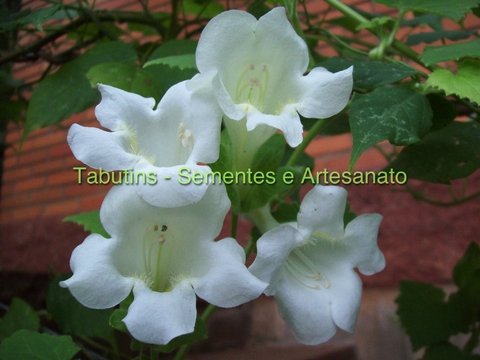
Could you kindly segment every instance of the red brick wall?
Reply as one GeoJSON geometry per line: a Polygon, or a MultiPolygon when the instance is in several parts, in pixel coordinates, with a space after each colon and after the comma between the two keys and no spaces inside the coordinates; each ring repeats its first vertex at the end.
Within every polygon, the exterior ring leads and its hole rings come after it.
{"type": "MultiPolygon", "coordinates": [[[[51,127],[33,132],[20,148],[21,127],[14,125],[9,127],[7,142],[10,146],[5,153],[0,206],[0,270],[10,271],[14,270],[30,272],[66,271],[71,251],[86,235],[76,225],[62,223],[62,219],[67,215],[99,208],[108,187],[102,186],[76,185],[76,173],[71,168],[83,165],[74,159],[66,143],[66,131],[73,122],[96,126],[93,111],[89,110],[70,119],[55,127],[51,127]]],[[[382,186],[349,186],[352,208],[357,212],[381,212],[385,218],[381,231],[380,244],[387,257],[387,271],[367,281],[370,285],[392,284],[402,278],[443,281],[448,280],[451,266],[460,255],[469,241],[474,240],[479,228],[472,216],[464,214],[480,214],[480,205],[478,201],[449,209],[439,208],[417,202],[397,188],[382,186]]],[[[351,145],[350,135],[319,138],[307,150],[316,160],[316,169],[345,170],[349,161],[351,145]]],[[[369,150],[361,157],[356,167],[360,170],[381,169],[385,162],[377,150],[369,150]]],[[[17,68],[17,77],[24,79],[33,79],[38,77],[44,65],[39,63],[35,66],[22,66],[17,68]]],[[[368,1],[349,1],[365,11],[385,11],[386,8],[368,1]]],[[[116,0],[102,3],[103,6],[127,8],[138,2],[116,0]]],[[[323,11],[327,8],[325,2],[309,2],[310,7],[323,11]]],[[[324,54],[335,55],[332,50],[320,45],[324,54]]],[[[472,18],[466,21],[469,26],[479,28],[472,18]]],[[[361,33],[363,40],[374,41],[370,35],[361,33]]],[[[442,195],[443,188],[432,187],[435,193],[442,195]]],[[[333,17],[339,14],[331,10],[326,16],[333,17]]],[[[154,8],[163,6],[160,0],[154,8]]]]}

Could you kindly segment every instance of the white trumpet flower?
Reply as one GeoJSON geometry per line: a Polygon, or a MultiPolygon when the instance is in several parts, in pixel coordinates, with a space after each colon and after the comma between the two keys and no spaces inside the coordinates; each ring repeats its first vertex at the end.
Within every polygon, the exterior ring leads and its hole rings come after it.
{"type": "Polygon", "coordinates": [[[74,250],[70,263],[74,276],[60,283],[64,287],[68,287],[75,298],[86,307],[98,309],[108,308],[116,305],[126,298],[133,289],[134,298],[127,315],[123,320],[133,337],[140,341],[155,344],[165,344],[175,337],[194,331],[196,316],[196,295],[210,303],[222,307],[234,307],[258,297],[268,285],[252,275],[245,266],[245,252],[232,237],[215,242],[214,238],[218,235],[230,205],[224,186],[211,185],[199,203],[177,208],[160,208],[152,206],[141,199],[131,186],[120,186],[112,188],[102,204],[100,216],[105,229],[113,237],[106,239],[97,234],[92,234],[74,250]]]}
{"type": "Polygon", "coordinates": [[[168,207],[182,206],[199,201],[207,189],[207,184],[196,184],[183,185],[178,182],[178,171],[187,165],[194,172],[210,172],[210,167],[198,164],[212,163],[218,159],[221,116],[220,110],[213,99],[205,92],[198,90],[194,94],[186,88],[184,81],[170,88],[161,100],[158,106],[154,111],[155,102],[154,98],[146,98],[107,85],[98,85],[103,98],[95,111],[100,124],[111,132],[91,127],[85,127],[75,124],[70,128],[67,140],[76,158],[91,167],[109,171],[118,170],[132,170],[138,173],[155,174],[157,182],[153,185],[139,181],[136,188],[143,199],[155,206],[168,207]]]}
{"type": "Polygon", "coordinates": [[[299,114],[308,118],[327,118],[341,111],[347,104],[352,88],[352,68],[332,74],[324,68],[315,68],[305,75],[309,61],[308,49],[304,41],[297,34],[287,19],[284,8],[277,7],[258,19],[246,12],[237,10],[226,11],[218,15],[207,24],[200,37],[196,53],[196,63],[200,73],[192,81],[192,87],[206,86],[211,88],[219,105],[227,117],[234,120],[246,119],[246,126],[249,131],[262,124],[282,131],[289,145],[295,148],[302,140],[302,127],[299,114]]]}
{"type": "Polygon", "coordinates": [[[264,294],[275,297],[282,315],[300,342],[313,345],[327,341],[335,334],[337,326],[346,331],[353,331],[360,303],[362,290],[360,278],[353,268],[358,268],[361,273],[368,275],[381,271],[385,265],[384,257],[377,245],[377,237],[381,218],[380,214],[367,214],[358,216],[344,228],[343,218],[345,210],[347,191],[339,187],[318,185],[304,197],[296,223],[282,224],[264,234],[257,242],[257,257],[249,269],[258,278],[270,284],[264,294]]]}

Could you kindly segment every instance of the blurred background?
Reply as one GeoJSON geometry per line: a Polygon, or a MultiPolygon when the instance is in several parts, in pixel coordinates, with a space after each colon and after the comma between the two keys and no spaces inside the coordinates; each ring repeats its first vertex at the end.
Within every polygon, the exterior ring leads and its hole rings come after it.
{"type": "MultiPolygon", "coordinates": [[[[86,105],[66,104],[62,114],[69,116],[65,121],[39,124],[26,124],[27,110],[23,103],[37,83],[100,39],[120,40],[143,48],[141,55],[150,56],[158,45],[175,38],[196,39],[209,18],[225,9],[247,9],[261,13],[264,2],[226,1],[107,0],[62,3],[37,0],[7,1],[3,4],[3,29],[0,33],[1,45],[0,68],[5,74],[10,73],[0,105],[1,135],[3,143],[0,212],[0,302],[8,305],[13,297],[21,297],[37,310],[43,308],[49,280],[56,274],[68,272],[71,252],[88,235],[79,225],[62,221],[66,216],[98,209],[110,186],[78,184],[74,166],[84,166],[74,158],[66,142],[66,132],[72,123],[98,127],[91,105],[99,101],[92,86],[93,98],[86,105]],[[38,14],[20,26],[8,28],[8,10],[14,8],[38,14]],[[65,24],[75,23],[67,17],[77,17],[78,8],[87,9],[79,18],[84,22],[65,30],[65,24]],[[173,11],[182,19],[177,28],[167,25],[173,11]],[[46,8],[43,19],[37,12],[46,8]],[[58,6],[64,11],[61,15],[53,6],[58,6]],[[24,128],[28,126],[28,135],[23,138],[24,128]]],[[[209,339],[195,346],[189,359],[316,359],[403,360],[414,358],[411,345],[397,318],[395,300],[401,280],[412,280],[437,284],[450,291],[452,287],[452,268],[472,241],[478,242],[480,205],[478,198],[467,201],[455,201],[455,191],[479,188],[480,175],[478,171],[468,177],[468,184],[461,179],[450,186],[411,181],[409,190],[402,186],[382,185],[348,186],[350,207],[356,213],[378,212],[384,216],[379,237],[379,245],[386,257],[387,267],[382,273],[364,278],[364,295],[355,334],[338,333],[332,341],[320,346],[308,347],[297,344],[278,313],[271,298],[263,297],[259,300],[234,309],[217,311],[209,323],[209,339]]],[[[347,127],[346,132],[318,136],[306,150],[313,159],[316,170],[347,170],[353,141],[347,127]]],[[[322,0],[298,2],[314,17],[322,19],[325,29],[337,36],[353,36],[341,24],[343,15],[322,0]]],[[[398,151],[391,145],[384,143],[363,153],[354,170],[380,170],[388,164],[383,152],[398,151]]],[[[480,27],[480,19],[470,13],[460,25],[446,18],[440,20],[444,31],[463,33],[464,38],[475,37],[480,27]]],[[[398,10],[366,0],[344,0],[360,12],[394,17],[398,10]]],[[[427,24],[414,27],[403,26],[397,34],[397,39],[410,40],[414,49],[421,52],[426,42],[415,43],[415,35],[431,31],[427,24]]],[[[336,48],[323,41],[318,41],[314,48],[325,58],[341,55],[336,48]]],[[[52,103],[42,107],[44,116],[58,116],[57,90],[51,89],[52,103]]],[[[365,43],[374,42],[374,36],[364,29],[353,35],[365,43]]],[[[250,230],[246,221],[241,220],[240,243],[246,243],[250,230]]],[[[177,69],[173,82],[191,77],[195,71],[177,69]]],[[[434,39],[430,44],[442,44],[449,39],[434,39]]],[[[72,88],[84,86],[70,79],[72,88]]],[[[78,102],[85,100],[82,93],[78,91],[78,102]]],[[[169,79],[157,86],[168,87],[169,79]]]]}

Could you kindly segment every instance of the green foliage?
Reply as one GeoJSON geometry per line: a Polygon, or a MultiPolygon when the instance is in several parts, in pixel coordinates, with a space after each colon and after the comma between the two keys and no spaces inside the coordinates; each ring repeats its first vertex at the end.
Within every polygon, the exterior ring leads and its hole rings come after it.
{"type": "Polygon", "coordinates": [[[427,84],[433,87],[443,90],[448,95],[456,95],[462,98],[466,98],[480,105],[480,89],[478,85],[480,82],[480,60],[466,59],[458,64],[458,68],[456,74],[446,69],[440,68],[435,69],[430,75],[427,81],[427,84]]]}
{"type": "Polygon", "coordinates": [[[472,316],[474,316],[480,320],[480,307],[474,307],[480,303],[480,247],[477,243],[471,243],[465,254],[456,265],[453,271],[453,279],[458,288],[461,289],[461,293],[465,300],[471,305],[475,312],[472,316]]]}
{"type": "Polygon", "coordinates": [[[225,10],[224,6],[214,0],[183,0],[182,3],[183,9],[186,13],[193,14],[204,17],[209,18],[213,17],[225,10]]]}
{"type": "Polygon", "coordinates": [[[379,142],[386,139],[391,143],[397,145],[406,145],[418,142],[431,126],[432,111],[426,96],[404,87],[386,87],[382,88],[376,88],[373,92],[355,97],[352,102],[350,116],[350,126],[353,138],[353,146],[350,164],[352,168],[363,151],[379,142]]]}
{"type": "MultiPolygon", "coordinates": [[[[275,134],[263,144],[260,147],[255,154],[251,168],[252,173],[258,172],[265,174],[268,172],[276,173],[279,166],[283,158],[285,150],[285,143],[282,135],[278,134],[275,134]]],[[[263,206],[277,194],[283,190],[284,184],[281,178],[272,185],[260,184],[262,185],[253,184],[243,187],[242,192],[243,197],[241,206],[243,211],[246,212],[263,206]]]]}
{"type": "Polygon", "coordinates": [[[476,39],[471,41],[466,42],[440,46],[436,47],[426,47],[423,53],[420,58],[424,64],[428,66],[439,62],[451,60],[458,60],[465,57],[480,57],[480,39],[476,39]]]}
{"type": "Polygon", "coordinates": [[[74,60],[66,64],[53,74],[46,77],[35,89],[33,93],[28,107],[25,127],[24,130],[24,137],[33,130],[45,126],[55,124],[67,118],[73,114],[84,110],[93,105],[98,98],[98,92],[90,86],[86,74],[91,67],[104,62],[133,60],[137,57],[132,46],[121,42],[105,42],[99,44],[74,60]]]}
{"type": "Polygon", "coordinates": [[[404,10],[411,10],[421,12],[431,13],[450,18],[456,21],[460,21],[470,9],[478,4],[478,0],[458,0],[454,1],[448,0],[374,0],[377,2],[404,10]]]}
{"type": "Polygon", "coordinates": [[[109,325],[109,319],[113,311],[112,309],[101,310],[89,309],[80,304],[71,294],[69,290],[59,286],[59,282],[66,279],[68,276],[57,276],[49,284],[46,301],[47,305],[47,310],[58,325],[63,333],[77,336],[102,338],[111,341],[113,338],[113,331],[109,325]]]}
{"type": "Polygon", "coordinates": [[[398,305],[398,309],[397,313],[412,342],[413,349],[417,350],[422,347],[442,342],[463,329],[464,327],[458,324],[458,314],[461,313],[461,308],[458,308],[458,304],[446,302],[446,295],[441,289],[429,284],[410,282],[405,281],[400,283],[400,294],[396,301],[398,305]]]}
{"type": "Polygon", "coordinates": [[[196,70],[195,58],[194,54],[185,54],[181,55],[175,55],[164,57],[154,59],[147,62],[143,67],[147,67],[153,65],[166,65],[172,68],[178,68],[182,70],[187,69],[196,70]]]}
{"type": "Polygon", "coordinates": [[[480,125],[472,122],[466,123],[454,122],[449,125],[437,131],[431,132],[419,143],[404,148],[397,158],[389,165],[397,171],[405,171],[409,177],[430,182],[444,183],[448,183],[452,180],[465,177],[471,174],[480,167],[480,125]]]}
{"type": "Polygon", "coordinates": [[[410,338],[414,351],[426,346],[426,351],[422,360],[472,360],[480,358],[471,354],[472,350],[478,345],[480,333],[480,298],[479,294],[480,280],[480,246],[472,242],[464,255],[458,262],[453,271],[454,280],[458,287],[457,291],[447,296],[444,291],[432,285],[413,282],[401,282],[400,287],[400,294],[396,300],[398,307],[397,313],[403,326],[410,338]],[[466,346],[461,350],[449,343],[450,337],[457,334],[472,332],[466,346]]]}
{"type": "Polygon", "coordinates": [[[455,346],[451,344],[447,343],[443,343],[428,347],[426,352],[422,359],[423,360],[480,360],[480,356],[472,355],[464,352],[455,346]]]}
{"type": "Polygon", "coordinates": [[[19,330],[0,344],[0,359],[5,360],[71,360],[80,349],[72,340],[70,336],[57,336],[46,334],[42,334],[28,330],[19,330]]]}
{"type": "Polygon", "coordinates": [[[353,66],[354,88],[370,89],[399,81],[415,74],[416,72],[414,69],[402,63],[387,63],[379,61],[348,60],[334,57],[320,63],[318,65],[326,68],[330,71],[337,72],[353,66]]]}
{"type": "Polygon", "coordinates": [[[88,232],[93,233],[99,234],[107,238],[110,237],[104,228],[100,220],[99,211],[93,210],[95,211],[85,212],[68,216],[63,219],[64,222],[72,222],[84,227],[84,230],[88,232]]]}
{"type": "Polygon", "coordinates": [[[12,301],[8,310],[4,317],[0,321],[0,341],[2,341],[6,338],[10,336],[17,331],[23,329],[35,331],[39,330],[39,318],[35,311],[28,304],[22,300],[18,298],[14,298],[12,301]]]}
{"type": "Polygon", "coordinates": [[[450,124],[454,120],[457,115],[457,111],[455,105],[444,97],[439,94],[432,94],[427,94],[427,97],[433,112],[432,123],[432,130],[440,129],[450,124]]]}

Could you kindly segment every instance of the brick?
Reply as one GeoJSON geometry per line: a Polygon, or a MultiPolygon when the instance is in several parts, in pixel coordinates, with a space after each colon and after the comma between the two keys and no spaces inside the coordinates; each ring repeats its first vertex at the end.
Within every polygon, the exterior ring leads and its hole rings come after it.
{"type": "Polygon", "coordinates": [[[24,168],[20,168],[12,167],[14,168],[6,169],[3,173],[3,178],[2,183],[8,182],[12,182],[14,180],[25,178],[29,177],[31,174],[30,168],[26,167],[24,168]]]}
{"type": "Polygon", "coordinates": [[[68,169],[65,166],[65,161],[62,157],[58,159],[51,159],[47,161],[34,165],[30,166],[29,168],[32,175],[38,175],[46,173],[52,173],[56,171],[60,171],[68,169]]]}
{"type": "Polygon", "coordinates": [[[73,171],[69,170],[64,170],[59,172],[49,175],[47,179],[46,183],[48,186],[64,184],[76,184],[77,178],[76,174],[73,171]]]}
{"type": "Polygon", "coordinates": [[[4,169],[8,169],[13,167],[17,165],[18,163],[18,157],[14,156],[10,157],[8,157],[4,159],[3,164],[4,169]]]}
{"type": "Polygon", "coordinates": [[[27,153],[22,153],[18,158],[18,165],[29,165],[37,163],[41,161],[46,161],[50,159],[50,155],[48,151],[48,149],[42,149],[40,150],[27,153]]]}
{"type": "Polygon", "coordinates": [[[36,218],[42,215],[43,213],[44,207],[42,206],[31,206],[33,207],[28,207],[17,209],[16,208],[13,212],[14,216],[13,219],[15,221],[23,221],[36,218]]]}
{"type": "Polygon", "coordinates": [[[17,182],[15,185],[15,192],[20,192],[33,189],[37,189],[42,187],[47,184],[46,183],[46,177],[34,177],[36,178],[31,178],[23,181],[17,182]]]}
{"type": "Polygon", "coordinates": [[[101,194],[98,194],[83,198],[80,201],[80,209],[83,211],[98,210],[100,207],[104,199],[105,195],[101,194]]]}
{"type": "Polygon", "coordinates": [[[73,156],[73,155],[67,143],[62,143],[64,144],[58,144],[53,146],[49,148],[49,152],[51,156],[59,157],[62,156],[73,156]]]}
{"type": "Polygon", "coordinates": [[[101,194],[105,195],[108,191],[108,187],[106,187],[99,185],[98,186],[85,184],[76,184],[74,185],[70,185],[65,188],[64,193],[66,197],[80,196],[84,196],[101,194]]]}
{"type": "Polygon", "coordinates": [[[45,216],[60,215],[65,216],[73,214],[80,212],[79,199],[70,200],[49,204],[45,206],[45,213],[44,211],[45,216]]]}
{"type": "Polygon", "coordinates": [[[56,144],[63,143],[61,144],[66,144],[67,132],[64,130],[55,129],[55,131],[50,132],[41,136],[26,141],[23,147],[22,146],[22,151],[26,152],[35,149],[50,146],[56,144]]]}
{"type": "Polygon", "coordinates": [[[323,154],[327,154],[335,152],[343,151],[351,149],[352,141],[351,134],[341,134],[343,135],[331,136],[325,136],[319,137],[310,143],[306,150],[306,153],[313,157],[316,157],[323,154]]]}

